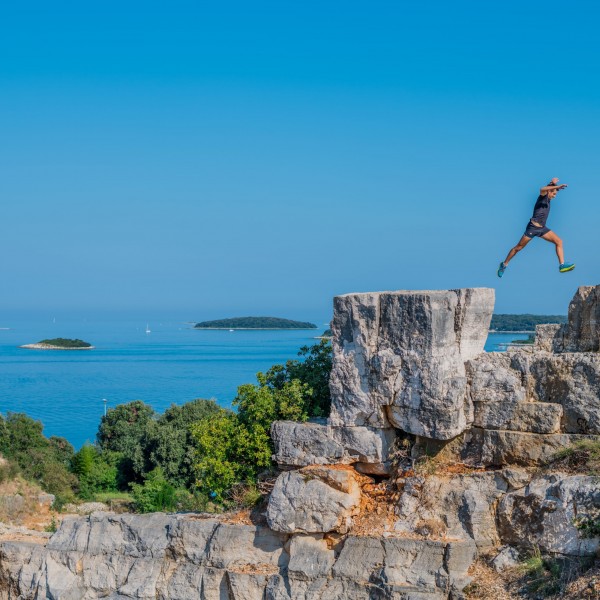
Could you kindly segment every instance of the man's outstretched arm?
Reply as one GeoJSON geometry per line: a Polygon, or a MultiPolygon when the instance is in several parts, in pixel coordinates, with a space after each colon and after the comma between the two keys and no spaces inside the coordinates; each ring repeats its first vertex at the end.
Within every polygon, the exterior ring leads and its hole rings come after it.
{"type": "Polygon", "coordinates": [[[550,184],[541,188],[540,189],[540,194],[543,195],[547,193],[548,191],[555,190],[559,191],[569,186],[566,185],[568,184],[562,184],[558,185],[559,179],[557,178],[553,178],[550,183],[550,184]]]}

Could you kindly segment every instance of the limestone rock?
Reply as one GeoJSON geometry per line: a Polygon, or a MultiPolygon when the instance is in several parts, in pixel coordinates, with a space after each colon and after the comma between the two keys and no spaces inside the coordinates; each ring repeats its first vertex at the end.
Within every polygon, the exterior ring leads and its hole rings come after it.
{"type": "Polygon", "coordinates": [[[470,431],[470,441],[467,447],[467,453],[474,462],[483,465],[501,467],[506,465],[527,466],[533,466],[546,463],[560,450],[582,439],[599,439],[598,436],[592,436],[569,434],[540,434],[501,430],[486,430],[474,428],[470,431]]]}
{"type": "Polygon", "coordinates": [[[499,540],[495,520],[495,505],[506,491],[508,486],[504,478],[496,473],[477,473],[457,475],[450,478],[435,476],[407,478],[398,503],[398,520],[395,525],[395,530],[404,533],[420,532],[426,535],[445,536],[475,542],[480,550],[486,550],[498,544],[499,540]]]}
{"type": "Polygon", "coordinates": [[[275,421],[270,429],[275,448],[274,460],[281,466],[308,466],[314,464],[359,464],[363,471],[379,474],[385,474],[396,435],[394,429],[377,429],[365,427],[330,427],[324,419],[317,422],[300,423],[289,421],[275,421]]]}
{"type": "Polygon", "coordinates": [[[492,561],[492,566],[498,573],[514,567],[518,565],[520,560],[519,552],[514,548],[510,546],[504,546],[492,561]]]}
{"type": "Polygon", "coordinates": [[[563,408],[562,427],[566,433],[600,434],[600,354],[586,353],[566,353],[557,355],[539,354],[534,354],[531,361],[530,371],[534,386],[534,396],[542,402],[552,402],[561,404],[563,408]]]}
{"type": "Polygon", "coordinates": [[[600,352],[600,285],[579,287],[569,305],[567,325],[564,329],[564,339],[563,346],[565,352],[600,352]]]}
{"type": "Polygon", "coordinates": [[[537,547],[543,552],[555,553],[578,556],[593,556],[600,547],[600,538],[583,538],[575,525],[576,519],[597,518],[600,510],[600,485],[597,477],[553,475],[533,481],[523,490],[507,494],[500,502],[498,512],[498,524],[501,537],[504,543],[527,548],[537,547]]]}
{"type": "Polygon", "coordinates": [[[495,402],[491,403],[474,403],[474,426],[486,429],[499,429],[544,434],[558,433],[561,428],[561,419],[563,415],[563,407],[559,404],[540,402],[527,402],[507,403],[495,402]]]}
{"type": "Polygon", "coordinates": [[[361,496],[361,490],[354,471],[349,468],[345,469],[322,466],[304,468],[300,470],[283,473],[278,477],[270,497],[267,510],[267,522],[273,530],[283,532],[321,533],[333,531],[346,532],[350,526],[352,517],[358,513],[361,496]]]}
{"type": "Polygon", "coordinates": [[[327,543],[323,538],[323,534],[311,535],[300,535],[293,536],[290,545],[289,553],[290,557],[288,566],[288,570],[290,577],[303,580],[310,580],[320,577],[328,577],[335,562],[335,552],[329,549],[327,543]]]}
{"type": "Polygon", "coordinates": [[[412,292],[408,291],[356,294],[336,297],[334,301],[333,336],[333,365],[330,383],[332,398],[331,424],[335,426],[356,426],[389,427],[389,423],[409,433],[436,439],[449,439],[463,432],[472,418],[467,395],[465,362],[483,351],[494,302],[494,290],[481,288],[446,291],[412,292]]]}
{"type": "Polygon", "coordinates": [[[218,569],[237,569],[254,565],[283,566],[287,565],[288,555],[282,551],[286,537],[266,527],[259,527],[247,525],[230,525],[221,523],[216,528],[210,540],[207,550],[207,564],[218,569]]]}
{"type": "Polygon", "coordinates": [[[563,338],[565,326],[560,324],[543,324],[536,326],[535,333],[534,349],[537,351],[542,351],[551,353],[563,351],[563,338]]]}

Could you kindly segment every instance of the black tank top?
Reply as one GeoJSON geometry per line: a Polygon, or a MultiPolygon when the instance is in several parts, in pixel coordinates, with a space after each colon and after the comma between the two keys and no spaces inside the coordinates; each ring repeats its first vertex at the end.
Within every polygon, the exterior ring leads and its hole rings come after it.
{"type": "Polygon", "coordinates": [[[550,203],[551,201],[547,194],[538,196],[534,208],[533,215],[530,220],[535,222],[542,226],[545,226],[550,210],[550,203]]]}

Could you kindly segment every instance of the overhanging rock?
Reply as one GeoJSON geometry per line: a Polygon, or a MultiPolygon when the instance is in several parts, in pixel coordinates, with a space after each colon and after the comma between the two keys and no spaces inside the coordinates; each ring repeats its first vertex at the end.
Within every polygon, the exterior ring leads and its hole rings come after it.
{"type": "Polygon", "coordinates": [[[473,420],[472,407],[468,397],[465,362],[483,351],[494,305],[494,290],[485,287],[442,291],[401,291],[342,295],[334,299],[333,338],[333,365],[330,383],[332,406],[330,421],[333,426],[365,426],[385,428],[391,425],[412,434],[442,440],[451,439],[464,431],[473,420]]]}

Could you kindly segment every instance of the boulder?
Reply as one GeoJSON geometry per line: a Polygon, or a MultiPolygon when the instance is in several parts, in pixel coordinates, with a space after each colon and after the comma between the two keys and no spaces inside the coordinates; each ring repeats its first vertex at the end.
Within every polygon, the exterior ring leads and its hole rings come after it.
{"type": "Polygon", "coordinates": [[[494,290],[482,288],[444,291],[412,292],[408,291],[354,294],[336,297],[334,301],[333,336],[333,364],[330,382],[332,401],[331,423],[335,426],[367,426],[385,428],[390,424],[412,434],[442,440],[451,439],[464,431],[473,416],[468,400],[465,362],[483,351],[494,302],[494,290]]]}
{"type": "Polygon", "coordinates": [[[272,530],[282,532],[323,533],[332,531],[347,532],[352,522],[352,517],[358,514],[361,497],[361,489],[355,472],[350,468],[315,466],[284,473],[279,476],[269,499],[267,511],[267,521],[272,530]]]}
{"type": "Polygon", "coordinates": [[[577,528],[576,523],[583,523],[588,519],[597,519],[600,512],[600,485],[597,477],[577,475],[573,476],[558,474],[535,479],[525,489],[507,494],[500,502],[498,510],[498,527],[501,538],[504,543],[529,549],[537,547],[543,552],[577,556],[593,556],[600,548],[600,539],[596,537],[587,537],[577,528]]]}
{"type": "Polygon", "coordinates": [[[520,556],[518,550],[510,546],[503,546],[500,551],[492,561],[491,563],[493,568],[498,572],[502,572],[515,567],[520,563],[520,556]]]}

